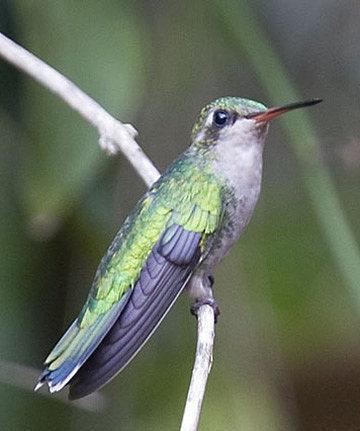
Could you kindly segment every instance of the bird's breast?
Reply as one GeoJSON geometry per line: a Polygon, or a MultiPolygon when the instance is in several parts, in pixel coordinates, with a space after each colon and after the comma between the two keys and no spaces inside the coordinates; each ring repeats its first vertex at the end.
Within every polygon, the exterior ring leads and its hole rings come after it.
{"type": "Polygon", "coordinates": [[[237,240],[249,222],[255,208],[260,193],[262,172],[262,151],[256,151],[246,155],[246,161],[243,157],[239,160],[233,159],[223,159],[218,166],[224,179],[223,206],[223,213],[221,225],[217,233],[207,260],[208,267],[212,267],[218,263],[227,253],[237,240]]]}

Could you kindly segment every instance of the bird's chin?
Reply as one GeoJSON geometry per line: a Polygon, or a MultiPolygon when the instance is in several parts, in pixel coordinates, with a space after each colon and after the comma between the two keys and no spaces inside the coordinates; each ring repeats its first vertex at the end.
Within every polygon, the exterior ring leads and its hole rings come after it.
{"type": "Polygon", "coordinates": [[[269,122],[267,121],[257,122],[257,127],[263,131],[266,131],[267,133],[269,126],[269,122]]]}
{"type": "Polygon", "coordinates": [[[269,122],[263,121],[265,122],[258,122],[256,125],[256,130],[258,134],[259,137],[262,136],[265,138],[268,132],[269,126],[269,122]]]}

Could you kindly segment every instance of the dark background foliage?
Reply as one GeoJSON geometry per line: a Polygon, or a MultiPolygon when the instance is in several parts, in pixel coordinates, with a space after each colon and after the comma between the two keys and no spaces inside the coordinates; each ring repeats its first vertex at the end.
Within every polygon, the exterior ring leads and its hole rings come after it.
{"type": "MultiPolygon", "coordinates": [[[[70,78],[122,121],[133,123],[140,132],[139,142],[161,171],[188,145],[191,127],[198,110],[209,101],[223,95],[243,96],[274,105],[312,97],[323,97],[325,103],[307,111],[292,113],[272,125],[265,153],[265,168],[262,195],[252,222],[237,246],[216,272],[216,295],[222,312],[217,329],[214,364],[207,390],[201,422],[202,430],[360,430],[360,373],[359,322],[360,308],[359,205],[360,199],[359,88],[360,74],[359,35],[360,9],[357,1],[232,0],[167,2],[163,1],[0,1],[0,29],[70,78]]],[[[51,93],[0,61],[0,287],[0,360],[36,368],[80,309],[98,262],[123,220],[146,188],[122,156],[110,159],[99,150],[96,132],[51,93]]],[[[102,392],[106,406],[99,412],[90,412],[11,383],[23,378],[12,371],[0,386],[0,427],[4,430],[166,430],[179,428],[192,366],[197,325],[189,312],[189,300],[183,296],[136,360],[102,392]]]]}

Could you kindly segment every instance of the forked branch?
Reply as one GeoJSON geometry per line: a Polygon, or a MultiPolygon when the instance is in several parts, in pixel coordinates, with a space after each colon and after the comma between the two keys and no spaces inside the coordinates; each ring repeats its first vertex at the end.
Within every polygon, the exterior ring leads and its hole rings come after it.
{"type": "Polygon", "coordinates": [[[110,154],[115,154],[120,151],[130,162],[138,174],[143,180],[148,187],[159,178],[160,174],[151,161],[136,142],[134,138],[137,134],[136,128],[129,124],[123,124],[112,116],[99,104],[63,75],[47,64],[2,34],[0,32],[0,56],[22,71],[25,72],[42,85],[58,96],[92,125],[96,127],[100,136],[99,143],[102,149],[110,154]]]}

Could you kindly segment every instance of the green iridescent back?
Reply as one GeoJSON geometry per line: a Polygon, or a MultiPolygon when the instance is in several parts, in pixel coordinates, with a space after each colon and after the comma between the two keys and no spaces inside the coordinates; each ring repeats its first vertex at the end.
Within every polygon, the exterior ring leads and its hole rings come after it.
{"type": "Polygon", "coordinates": [[[132,213],[126,220],[103,259],[97,272],[91,292],[81,314],[81,326],[91,325],[99,315],[104,313],[129,290],[133,287],[148,256],[161,235],[167,227],[173,224],[177,224],[190,231],[202,233],[202,246],[205,253],[206,237],[217,229],[221,214],[221,185],[205,167],[204,154],[195,155],[189,150],[171,166],[138,204],[132,213]]]}

